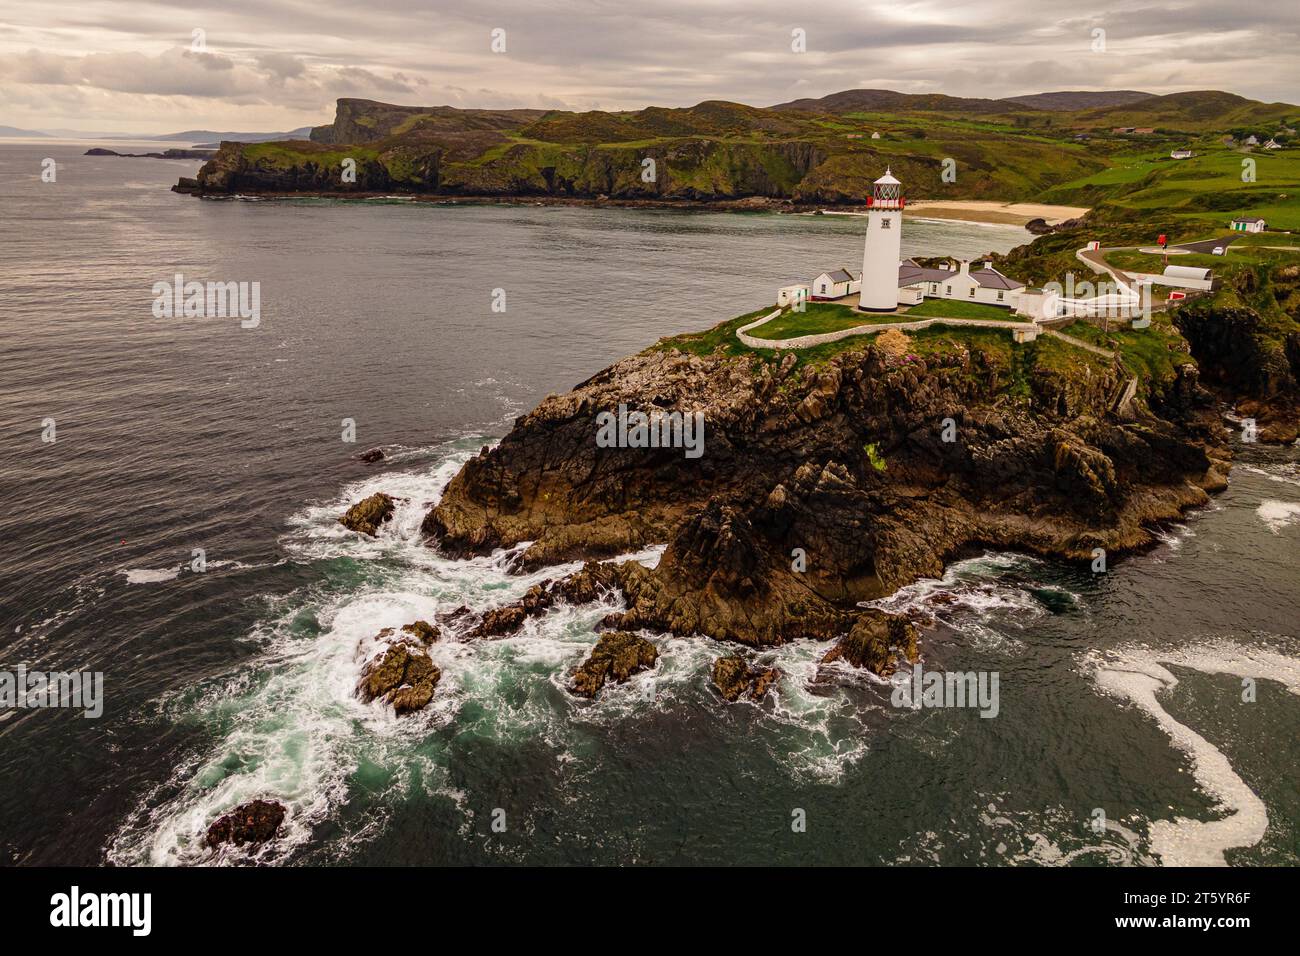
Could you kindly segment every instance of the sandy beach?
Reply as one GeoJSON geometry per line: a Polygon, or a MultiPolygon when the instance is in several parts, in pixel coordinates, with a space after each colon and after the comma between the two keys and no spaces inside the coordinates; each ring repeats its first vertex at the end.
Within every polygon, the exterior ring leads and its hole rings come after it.
{"type": "Polygon", "coordinates": [[[1088,212],[1089,208],[1030,203],[1004,203],[989,201],[922,200],[908,201],[907,211],[914,215],[929,218],[1023,225],[1036,218],[1041,218],[1051,225],[1082,216],[1088,212]]]}

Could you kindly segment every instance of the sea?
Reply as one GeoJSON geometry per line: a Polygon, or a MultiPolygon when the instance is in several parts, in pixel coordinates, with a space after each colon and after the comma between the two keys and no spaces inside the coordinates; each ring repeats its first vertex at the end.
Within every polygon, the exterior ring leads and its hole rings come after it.
{"type": "MultiPolygon", "coordinates": [[[[164,865],[713,864],[1150,866],[1195,863],[1292,866],[1300,862],[1300,451],[1240,443],[1228,490],[1161,533],[1153,550],[1111,561],[1105,571],[1008,552],[977,551],[877,604],[930,617],[921,644],[925,669],[999,676],[996,716],[967,707],[897,707],[898,683],[819,660],[826,646],[800,640],[759,655],[783,674],[764,702],[724,704],[709,685],[711,663],[728,649],[707,639],[647,634],[661,654],[656,668],[587,702],[564,689],[617,599],[555,610],[508,639],[433,645],[442,680],[428,709],[405,718],[355,697],[359,645],[379,631],[457,607],[494,608],[575,564],[514,573],[512,552],[453,561],[422,542],[419,523],[458,469],[538,403],[664,336],[703,328],[771,302],[778,286],[861,261],[862,223],[850,217],[371,200],[203,201],[168,190],[198,162],[83,156],[89,142],[0,142],[0,674],[29,670],[102,672],[102,716],[69,709],[0,708],[0,864],[164,865]],[[184,280],[259,283],[261,321],[155,315],[155,286],[184,280]],[[206,847],[205,828],[221,814],[252,798],[278,800],[289,810],[280,836],[251,855],[206,847]],[[349,504],[379,490],[400,500],[394,520],[370,540],[336,522],[349,504]],[[387,457],[369,466],[355,456],[377,446],[387,457]]],[[[904,253],[975,258],[1029,241],[1020,227],[908,219],[904,253]]],[[[653,566],[662,546],[630,556],[653,566]]]]}

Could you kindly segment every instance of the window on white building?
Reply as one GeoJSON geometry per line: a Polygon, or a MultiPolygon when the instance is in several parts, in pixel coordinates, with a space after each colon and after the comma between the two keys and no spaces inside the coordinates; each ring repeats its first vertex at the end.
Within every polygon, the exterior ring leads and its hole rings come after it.
{"type": "Polygon", "coordinates": [[[1004,301],[1004,291],[998,291],[997,296],[997,301],[1004,301]]]}
{"type": "Polygon", "coordinates": [[[969,290],[969,293],[968,293],[970,297],[974,297],[976,289],[973,285],[969,290]]]}
{"type": "Polygon", "coordinates": [[[882,229],[889,229],[891,226],[891,219],[887,217],[882,218],[882,229]]]}
{"type": "Polygon", "coordinates": [[[952,287],[950,284],[945,287],[945,295],[952,295],[952,287]]]}

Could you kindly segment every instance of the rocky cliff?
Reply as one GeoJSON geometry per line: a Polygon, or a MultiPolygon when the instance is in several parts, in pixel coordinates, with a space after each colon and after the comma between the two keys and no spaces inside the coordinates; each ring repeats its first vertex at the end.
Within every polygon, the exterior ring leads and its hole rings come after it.
{"type": "Polygon", "coordinates": [[[1225,485],[1228,460],[1208,395],[1198,384],[1195,365],[1185,364],[1151,398],[1116,408],[1128,376],[1120,366],[1087,357],[1070,363],[1022,346],[1018,369],[1009,366],[1006,347],[955,342],[925,351],[897,338],[861,344],[819,361],[764,354],[695,354],[667,343],[611,366],[567,394],[548,397],[496,446],[467,463],[423,523],[432,544],[453,555],[470,555],[531,540],[521,559],[528,566],[615,555],[655,543],[668,546],[656,570],[627,563],[610,572],[628,599],[628,611],[606,622],[621,629],[650,628],[763,646],[803,637],[825,640],[856,633],[857,655],[887,670],[885,648],[914,646],[914,637],[856,606],[924,576],[940,575],[945,561],[969,546],[994,546],[1091,561],[1096,547],[1115,552],[1146,546],[1156,523],[1179,515],[1225,485]],[[596,416],[623,404],[632,410],[702,412],[705,423],[705,454],[692,460],[679,448],[598,448],[596,416]]]}

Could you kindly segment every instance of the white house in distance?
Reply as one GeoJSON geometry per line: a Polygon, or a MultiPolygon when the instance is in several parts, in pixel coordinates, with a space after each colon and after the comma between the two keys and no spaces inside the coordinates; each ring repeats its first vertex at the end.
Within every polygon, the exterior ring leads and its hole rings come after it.
{"type": "Polygon", "coordinates": [[[1184,148],[1172,151],[1170,155],[1172,159],[1179,160],[1183,160],[1192,158],[1195,155],[1193,151],[1189,149],[1184,148]]]}
{"type": "Polygon", "coordinates": [[[1265,219],[1253,217],[1240,217],[1232,220],[1229,225],[1232,230],[1241,232],[1258,233],[1265,231],[1267,224],[1265,219]]]}
{"type": "Polygon", "coordinates": [[[1273,150],[1282,149],[1283,145],[1271,138],[1263,144],[1263,148],[1273,150]]]}

